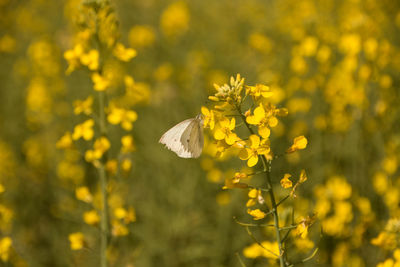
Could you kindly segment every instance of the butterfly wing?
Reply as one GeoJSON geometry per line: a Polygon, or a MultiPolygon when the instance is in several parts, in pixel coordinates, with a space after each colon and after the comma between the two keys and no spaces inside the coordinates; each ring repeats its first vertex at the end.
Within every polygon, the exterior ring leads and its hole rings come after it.
{"type": "Polygon", "coordinates": [[[191,157],[196,158],[197,158],[201,155],[204,143],[204,139],[202,123],[203,122],[196,119],[194,124],[191,130],[190,134],[188,150],[191,154],[191,157]]]}
{"type": "Polygon", "coordinates": [[[193,126],[192,122],[196,119],[188,119],[176,125],[169,130],[160,138],[159,142],[163,144],[169,149],[174,152],[180,157],[186,158],[190,158],[191,154],[188,150],[188,144],[185,142],[182,143],[182,140],[188,140],[186,139],[181,137],[185,136],[187,136],[188,129],[191,129],[193,126]]]}
{"type": "Polygon", "coordinates": [[[203,121],[201,117],[198,117],[191,119],[186,120],[178,124],[165,133],[161,138],[159,142],[166,145],[167,148],[176,153],[179,157],[186,158],[198,158],[201,154],[204,142],[203,129],[202,125],[203,121]]]}

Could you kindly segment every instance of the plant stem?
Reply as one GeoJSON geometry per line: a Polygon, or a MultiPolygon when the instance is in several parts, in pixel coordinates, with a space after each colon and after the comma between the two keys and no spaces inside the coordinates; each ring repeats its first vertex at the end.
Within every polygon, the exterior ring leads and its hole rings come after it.
{"type": "MultiPolygon", "coordinates": [[[[108,214],[108,206],[107,183],[107,175],[105,169],[105,158],[100,163],[98,167],[100,181],[101,193],[102,206],[101,211],[100,238],[100,267],[107,267],[107,252],[109,231],[108,214]]],[[[106,123],[104,111],[105,106],[104,101],[105,96],[103,92],[99,92],[99,105],[100,113],[99,111],[100,119],[100,132],[101,136],[106,136],[106,123]]]]}
{"type": "MultiPolygon", "coordinates": [[[[269,191],[268,191],[272,207],[272,211],[274,218],[274,226],[276,234],[276,240],[278,244],[279,250],[279,255],[280,267],[285,267],[286,265],[284,260],[284,256],[283,245],[281,240],[279,224],[279,219],[277,210],[278,206],[276,202],[272,184],[271,175],[270,173],[271,169],[271,161],[268,161],[264,155],[259,155],[259,158],[261,158],[266,176],[267,184],[269,191]]],[[[251,129],[250,125],[247,123],[246,118],[241,111],[240,105],[236,105],[236,108],[240,115],[247,128],[251,134],[255,134],[254,133],[253,129],[251,129]]]]}
{"type": "Polygon", "coordinates": [[[280,233],[279,223],[278,210],[277,212],[278,207],[275,198],[272,184],[270,172],[271,162],[266,160],[265,156],[263,154],[261,157],[264,167],[265,168],[267,169],[266,176],[267,183],[269,187],[269,194],[274,218],[274,222],[276,235],[276,239],[278,244],[279,250],[279,254],[280,266],[282,267],[286,266],[284,260],[284,252],[282,246],[281,238],[280,233]]]}
{"type": "MultiPolygon", "coordinates": [[[[100,267],[108,267],[107,257],[107,253],[109,234],[108,202],[107,186],[108,182],[107,174],[105,169],[105,165],[107,161],[106,155],[103,156],[99,163],[97,167],[99,174],[101,193],[101,200],[102,204],[101,211],[100,234],[100,267]]],[[[100,136],[106,137],[107,133],[106,119],[105,108],[105,96],[106,98],[105,92],[99,91],[98,95],[99,105],[99,124],[100,136]]],[[[100,22],[98,17],[96,17],[95,31],[96,33],[94,37],[98,47],[99,53],[99,67],[98,71],[101,76],[103,71],[103,66],[105,54],[102,43],[99,37],[99,26],[100,22]]]]}

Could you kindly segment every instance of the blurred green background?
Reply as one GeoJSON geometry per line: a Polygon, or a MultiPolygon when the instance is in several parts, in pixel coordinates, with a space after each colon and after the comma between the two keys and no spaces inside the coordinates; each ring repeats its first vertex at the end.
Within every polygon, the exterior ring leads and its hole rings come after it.
{"type": "MultiPolygon", "coordinates": [[[[214,160],[211,149],[206,149],[201,159],[181,159],[157,142],[162,134],[176,123],[200,114],[200,106],[212,106],[207,97],[214,92],[213,83],[222,84],[239,72],[249,86],[258,83],[269,85],[274,93],[272,100],[275,105],[288,108],[289,113],[272,132],[271,147],[277,154],[289,147],[294,136],[305,135],[310,143],[306,150],[274,161],[272,173],[277,186],[284,173],[298,174],[305,168],[309,178],[299,191],[299,197],[292,202],[303,216],[317,212],[320,216],[309,238],[319,250],[316,256],[303,266],[374,266],[393,257],[392,252],[400,246],[400,170],[400,108],[399,72],[400,68],[400,4],[395,1],[360,0],[342,1],[205,0],[201,1],[137,1],[111,0],[119,26],[120,42],[137,50],[138,56],[128,63],[109,67],[114,71],[133,76],[138,86],[150,90],[150,96],[133,107],[139,116],[131,132],[136,144],[131,170],[115,180],[115,189],[125,206],[134,206],[137,220],[128,226],[129,234],[112,238],[110,256],[111,266],[241,266],[236,252],[247,266],[273,266],[274,262],[261,256],[254,259],[243,257],[243,249],[254,242],[243,227],[234,222],[234,217],[241,221],[252,222],[246,211],[247,193],[237,190],[222,191],[223,181],[246,164],[231,157],[214,160]],[[349,188],[352,195],[341,198],[335,196],[335,192],[349,188]],[[386,230],[393,234],[374,242],[374,238],[386,230]],[[344,212],[338,208],[343,202],[351,208],[344,212]]],[[[92,84],[88,70],[78,70],[66,76],[67,63],[63,57],[64,52],[73,47],[81,1],[0,0],[0,183],[4,188],[0,196],[0,238],[11,237],[13,246],[7,250],[0,244],[0,257],[4,266],[98,266],[98,229],[85,223],[81,215],[91,207],[75,198],[75,188],[84,185],[95,191],[98,177],[94,169],[80,154],[66,154],[55,147],[62,135],[84,119],[73,114],[73,102],[93,94],[92,84]],[[88,247],[78,251],[71,251],[68,235],[73,232],[83,232],[88,238],[88,247]]],[[[291,251],[293,258],[307,257],[312,249],[294,242],[291,251]]],[[[254,234],[260,240],[273,240],[273,235],[268,230],[256,229],[254,234]]],[[[118,142],[122,129],[110,126],[111,143],[118,142]]],[[[82,154],[86,145],[78,143],[82,154]]],[[[253,184],[263,183],[255,177],[253,184]]],[[[284,192],[278,189],[278,194],[284,197],[284,192]]]]}

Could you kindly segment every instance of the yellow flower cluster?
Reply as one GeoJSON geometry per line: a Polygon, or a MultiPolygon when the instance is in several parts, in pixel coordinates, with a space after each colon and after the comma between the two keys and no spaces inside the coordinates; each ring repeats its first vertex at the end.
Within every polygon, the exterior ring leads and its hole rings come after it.
{"type": "MultiPolygon", "coordinates": [[[[272,183],[270,170],[272,161],[278,157],[271,150],[271,130],[278,125],[278,118],[288,114],[288,110],[284,108],[278,108],[269,101],[273,94],[268,86],[260,84],[253,86],[245,85],[245,80],[239,74],[235,77],[231,77],[229,84],[219,85],[213,84],[217,92],[208,99],[218,103],[211,109],[205,107],[201,108],[204,121],[204,127],[209,128],[215,141],[211,146],[215,146],[214,150],[216,158],[221,158],[230,153],[247,162],[247,167],[256,167],[260,161],[263,165],[263,170],[259,172],[237,172],[232,176],[225,179],[224,189],[231,189],[235,188],[248,190],[247,213],[256,221],[264,220],[271,214],[274,218],[274,226],[277,232],[276,243],[265,241],[260,244],[255,244],[243,250],[244,256],[253,258],[261,256],[269,258],[278,258],[283,263],[284,245],[281,239],[278,210],[272,183]],[[266,175],[267,182],[265,188],[254,187],[243,181],[262,173],[266,175]],[[240,127],[247,128],[248,135],[244,138],[240,127]]],[[[293,188],[291,192],[281,201],[283,201],[291,196],[295,196],[294,192],[298,186],[306,181],[307,177],[303,169],[299,179],[294,188],[289,173],[280,182],[283,188],[293,188]]],[[[296,227],[300,235],[305,239],[309,226],[314,222],[309,218],[289,227],[289,232],[296,227]]],[[[306,148],[308,140],[303,136],[299,136],[294,139],[293,145],[288,148],[286,153],[291,153],[306,148]]],[[[210,173],[221,173],[211,168],[210,173]]],[[[208,162],[205,166],[211,165],[208,162]]]]}
{"type": "MultiPolygon", "coordinates": [[[[120,125],[126,131],[131,131],[138,116],[131,108],[134,104],[147,100],[149,96],[149,90],[146,86],[134,82],[133,78],[127,74],[121,76],[122,65],[134,58],[137,54],[135,49],[126,47],[118,41],[118,23],[113,10],[108,1],[83,3],[80,8],[79,13],[81,28],[76,34],[75,45],[63,54],[68,63],[67,75],[85,66],[90,72],[89,76],[93,84],[93,89],[85,99],[74,101],[74,114],[80,117],[85,117],[84,121],[75,125],[73,132],[66,132],[55,145],[59,148],[65,150],[65,158],[59,165],[59,174],[65,177],[72,177],[75,173],[74,182],[76,199],[82,201],[85,207],[81,217],[85,223],[92,226],[100,227],[100,234],[102,265],[107,264],[108,239],[108,235],[117,236],[124,236],[129,234],[129,225],[136,220],[136,215],[133,207],[125,204],[123,193],[119,188],[123,188],[120,182],[119,176],[128,174],[132,167],[131,154],[135,149],[133,137],[127,133],[120,137],[120,142],[109,137],[109,129],[113,125],[120,125]],[[98,170],[99,185],[95,187],[86,186],[83,178],[86,173],[78,166],[76,157],[67,157],[78,151],[78,147],[85,147],[84,159],[98,170]],[[126,89],[124,95],[117,95],[119,86],[126,89]],[[77,141],[81,139],[89,143],[89,148],[83,143],[77,141]],[[100,107],[95,110],[94,106],[100,107]]],[[[78,232],[69,235],[71,250],[79,250],[93,245],[86,233],[78,232]]]]}

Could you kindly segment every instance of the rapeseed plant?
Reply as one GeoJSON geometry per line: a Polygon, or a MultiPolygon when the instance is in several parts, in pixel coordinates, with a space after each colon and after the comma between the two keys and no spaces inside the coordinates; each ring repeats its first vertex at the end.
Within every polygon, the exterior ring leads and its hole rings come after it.
{"type": "MultiPolygon", "coordinates": [[[[90,72],[89,76],[93,84],[93,90],[89,91],[85,99],[74,101],[74,114],[85,119],[80,123],[76,124],[72,132],[65,133],[57,143],[57,147],[66,149],[66,155],[84,149],[84,159],[97,170],[98,184],[94,187],[89,187],[85,185],[83,177],[76,182],[77,187],[75,191],[76,198],[86,203],[91,208],[83,213],[83,220],[87,225],[99,226],[100,246],[100,267],[108,266],[110,260],[109,255],[111,250],[110,243],[112,237],[123,236],[129,234],[128,225],[136,220],[135,212],[132,206],[126,207],[120,193],[116,189],[117,177],[131,170],[131,153],[136,149],[131,135],[124,134],[121,138],[119,143],[114,140],[110,139],[109,132],[113,125],[120,125],[124,131],[131,131],[138,116],[130,107],[148,97],[148,88],[137,87],[132,77],[125,75],[126,95],[116,95],[115,90],[122,85],[114,69],[108,67],[128,62],[137,55],[136,49],[128,48],[118,41],[118,34],[117,19],[113,9],[108,1],[82,1],[78,12],[80,20],[73,48],[65,51],[64,56],[68,63],[67,74],[85,68],[90,72]],[[131,95],[133,90],[137,101],[124,101],[124,98],[131,95]],[[88,142],[89,146],[79,141],[81,139],[88,142]]],[[[78,250],[94,245],[87,241],[84,233],[76,232],[69,235],[71,250],[78,250]]],[[[67,168],[71,168],[71,163],[65,162],[67,168]]]]}
{"type": "MultiPolygon", "coordinates": [[[[314,220],[308,217],[297,224],[293,222],[288,226],[281,226],[280,221],[280,205],[290,197],[297,197],[294,193],[297,187],[308,179],[303,169],[295,187],[290,179],[291,175],[287,173],[280,181],[271,177],[272,162],[282,156],[272,151],[270,138],[271,130],[278,125],[278,118],[288,114],[288,110],[284,108],[278,108],[268,101],[273,94],[268,86],[260,84],[253,86],[244,85],[245,80],[239,74],[235,77],[231,77],[229,84],[219,85],[213,84],[217,92],[208,98],[217,104],[212,108],[202,107],[201,111],[204,117],[204,127],[210,128],[216,143],[216,157],[221,157],[230,150],[234,150],[237,157],[242,160],[247,162],[247,166],[251,168],[257,168],[257,163],[262,162],[262,171],[237,172],[233,178],[226,178],[224,189],[237,189],[248,190],[247,213],[256,221],[263,221],[272,216],[273,221],[271,225],[275,230],[275,236],[274,241],[257,242],[243,251],[246,257],[254,258],[260,256],[273,259],[279,259],[280,266],[288,266],[292,264],[288,256],[288,248],[285,243],[290,232],[295,229],[301,238],[306,238],[309,226],[313,224],[314,220]],[[250,176],[255,176],[265,174],[264,187],[254,187],[246,181],[250,176]],[[279,184],[285,189],[293,187],[292,191],[278,201],[275,191],[279,184]],[[240,133],[239,127],[244,125],[249,134],[240,133]],[[237,124],[235,117],[241,120],[241,125],[237,124]]],[[[299,136],[294,139],[293,144],[283,153],[291,153],[307,148],[307,139],[303,136],[299,136]]],[[[263,226],[263,224],[247,224],[238,222],[247,228],[250,235],[256,240],[250,231],[249,226],[263,226]]]]}

